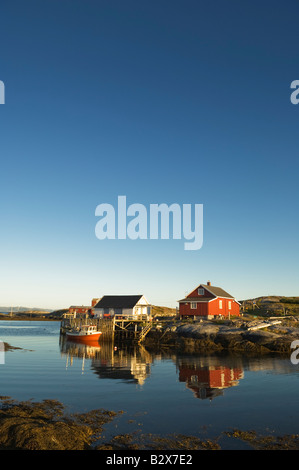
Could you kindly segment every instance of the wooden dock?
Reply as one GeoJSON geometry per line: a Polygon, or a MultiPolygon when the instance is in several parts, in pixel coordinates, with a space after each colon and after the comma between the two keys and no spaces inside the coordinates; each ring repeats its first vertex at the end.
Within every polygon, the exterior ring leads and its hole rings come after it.
{"type": "Polygon", "coordinates": [[[96,318],[86,318],[82,317],[78,318],[74,318],[68,317],[61,320],[60,332],[63,334],[72,329],[77,328],[83,325],[95,325],[98,330],[102,331],[101,341],[129,341],[141,343],[152,328],[152,322],[144,319],[144,318],[137,319],[129,318],[106,318],[102,319],[96,318]]]}

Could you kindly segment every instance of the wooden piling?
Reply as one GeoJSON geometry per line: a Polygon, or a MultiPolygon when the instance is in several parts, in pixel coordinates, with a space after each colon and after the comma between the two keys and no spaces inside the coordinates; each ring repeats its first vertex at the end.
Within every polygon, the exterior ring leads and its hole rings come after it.
{"type": "Polygon", "coordinates": [[[113,342],[115,339],[119,341],[133,341],[141,343],[152,327],[152,322],[145,322],[123,319],[117,320],[114,318],[66,318],[62,319],[60,331],[63,334],[70,329],[79,328],[83,325],[95,325],[100,332],[102,330],[101,341],[113,342]]]}

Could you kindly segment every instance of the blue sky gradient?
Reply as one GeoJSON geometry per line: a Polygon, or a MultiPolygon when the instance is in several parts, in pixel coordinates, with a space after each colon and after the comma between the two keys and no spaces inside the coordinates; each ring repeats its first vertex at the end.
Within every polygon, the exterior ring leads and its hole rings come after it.
{"type": "Polygon", "coordinates": [[[0,10],[0,78],[5,84],[5,105],[0,106],[0,158],[1,162],[0,233],[0,304],[62,308],[74,304],[90,304],[91,298],[109,294],[144,294],[152,304],[171,306],[200,283],[210,280],[240,299],[272,294],[298,296],[298,232],[298,184],[299,106],[290,104],[291,82],[298,78],[298,2],[262,2],[255,0],[200,1],[74,0],[2,0],[0,10]],[[126,195],[128,203],[204,204],[204,245],[199,251],[184,251],[183,240],[98,240],[95,235],[95,208],[102,203],[117,204],[117,195],[126,195]]]}

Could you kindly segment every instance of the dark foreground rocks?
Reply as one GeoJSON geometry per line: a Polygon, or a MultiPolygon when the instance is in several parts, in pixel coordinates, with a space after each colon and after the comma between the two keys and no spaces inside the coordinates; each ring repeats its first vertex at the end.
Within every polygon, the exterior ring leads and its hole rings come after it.
{"type": "Polygon", "coordinates": [[[232,448],[246,449],[281,450],[299,450],[299,440],[298,435],[275,436],[271,435],[261,435],[254,431],[244,431],[236,429],[229,431],[224,431],[218,436],[210,439],[178,434],[163,436],[151,434],[144,434],[138,430],[132,433],[116,435],[106,441],[102,434],[104,425],[114,419],[119,413],[102,409],[80,414],[66,414],[62,404],[53,400],[45,400],[39,403],[28,402],[16,402],[7,397],[0,397],[0,450],[25,450],[29,451],[52,450],[95,450],[99,451],[124,450],[224,450],[232,448]]]}
{"type": "Polygon", "coordinates": [[[24,402],[16,402],[9,399],[9,397],[0,397],[1,401],[0,418],[0,450],[89,450],[102,431],[102,426],[112,420],[118,413],[107,411],[101,409],[82,414],[65,414],[63,405],[57,401],[51,400],[45,400],[40,403],[24,402]]]}

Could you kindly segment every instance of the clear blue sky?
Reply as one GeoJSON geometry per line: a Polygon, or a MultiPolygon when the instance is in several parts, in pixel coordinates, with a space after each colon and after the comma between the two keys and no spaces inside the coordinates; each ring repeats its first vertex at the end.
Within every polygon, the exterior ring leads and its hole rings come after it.
{"type": "Polygon", "coordinates": [[[0,8],[0,79],[5,83],[6,103],[0,106],[0,195],[0,305],[58,308],[76,304],[90,304],[91,298],[109,294],[144,294],[152,304],[175,306],[177,301],[199,284],[209,280],[240,299],[271,294],[298,295],[299,237],[298,201],[299,107],[290,103],[290,83],[299,78],[298,27],[299,5],[297,1],[217,0],[212,1],[140,0],[2,0],[0,8]],[[98,240],[95,236],[95,207],[102,202],[116,204],[118,195],[126,195],[129,204],[137,202],[147,206],[152,203],[202,203],[204,207],[204,245],[199,251],[185,251],[181,240],[98,240]]]}

